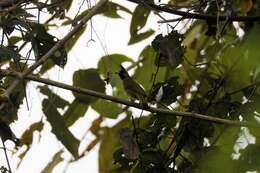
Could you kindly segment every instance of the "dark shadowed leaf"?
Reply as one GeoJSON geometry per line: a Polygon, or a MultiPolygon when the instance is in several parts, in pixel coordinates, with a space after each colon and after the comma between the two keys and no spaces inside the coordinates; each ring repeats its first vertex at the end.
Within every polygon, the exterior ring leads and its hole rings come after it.
{"type": "Polygon", "coordinates": [[[48,121],[50,124],[52,128],[52,131],[60,142],[65,146],[72,155],[76,158],[78,157],[78,152],[79,142],[68,129],[61,115],[60,114],[49,100],[45,99],[44,99],[42,103],[42,109],[46,116],[48,121]]]}
{"type": "Polygon", "coordinates": [[[129,128],[121,128],[119,132],[119,138],[123,149],[123,153],[124,153],[126,158],[132,160],[134,160],[138,158],[140,153],[139,147],[133,134],[133,130],[132,132],[129,128]]]}
{"type": "Polygon", "coordinates": [[[52,103],[55,107],[64,109],[68,104],[69,106],[69,102],[62,98],[58,95],[54,93],[54,92],[49,89],[47,85],[43,85],[45,86],[38,86],[38,89],[39,87],[41,93],[45,95],[50,99],[52,103]]]}
{"type": "Polygon", "coordinates": [[[77,100],[76,98],[69,106],[66,112],[63,114],[63,118],[66,125],[68,127],[72,125],[74,123],[81,117],[83,117],[88,109],[88,104],[86,104],[77,100]]]}
{"type": "MultiPolygon", "coordinates": [[[[73,80],[73,86],[79,87],[95,91],[103,93],[105,92],[105,83],[100,77],[96,69],[88,69],[86,70],[79,70],[75,72],[74,71],[73,80]]],[[[95,102],[98,98],[91,96],[81,94],[74,92],[73,93],[73,94],[78,100],[88,104],[95,102]]]]}
{"type": "MultiPolygon", "coordinates": [[[[48,33],[43,25],[35,23],[31,23],[32,30],[26,37],[31,43],[36,59],[37,60],[47,53],[58,41],[58,39],[48,33]]],[[[57,65],[63,68],[66,65],[67,61],[67,54],[64,47],[60,47],[51,57],[51,60],[57,65]]]]}
{"type": "Polygon", "coordinates": [[[39,132],[43,129],[43,125],[44,125],[42,122],[42,121],[35,123],[30,126],[23,134],[20,140],[21,140],[21,143],[26,145],[28,146],[32,144],[33,137],[33,133],[37,131],[39,132]]]}

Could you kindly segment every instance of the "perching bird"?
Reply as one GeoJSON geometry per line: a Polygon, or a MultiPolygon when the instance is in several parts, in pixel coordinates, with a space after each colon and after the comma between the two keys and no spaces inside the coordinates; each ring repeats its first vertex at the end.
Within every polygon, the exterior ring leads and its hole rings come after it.
{"type": "Polygon", "coordinates": [[[123,82],[123,85],[125,90],[128,95],[129,96],[133,99],[139,100],[141,105],[147,105],[147,96],[143,88],[134,80],[130,77],[128,73],[122,65],[120,65],[120,72],[119,70],[118,74],[120,78],[123,82]]]}

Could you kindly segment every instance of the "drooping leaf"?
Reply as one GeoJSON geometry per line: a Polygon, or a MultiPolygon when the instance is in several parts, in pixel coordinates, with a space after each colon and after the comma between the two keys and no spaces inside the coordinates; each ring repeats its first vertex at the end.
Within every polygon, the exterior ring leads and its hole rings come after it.
{"type": "Polygon", "coordinates": [[[133,13],[133,14],[130,26],[130,32],[131,36],[133,34],[139,33],[137,32],[142,29],[145,25],[147,21],[148,17],[150,13],[150,10],[146,8],[142,5],[138,5],[135,9],[133,13]]]}
{"type": "MultiPolygon", "coordinates": [[[[37,60],[48,52],[58,41],[58,39],[47,32],[43,25],[35,23],[31,23],[32,31],[27,35],[27,39],[31,42],[32,46],[35,56],[36,60],[37,60]]],[[[51,59],[55,65],[57,65],[63,68],[66,64],[67,62],[67,54],[64,48],[65,47],[62,47],[56,51],[51,57],[51,59]]]]}
{"type": "Polygon", "coordinates": [[[126,94],[125,94],[123,86],[121,80],[117,74],[115,74],[119,71],[120,67],[120,63],[121,64],[124,62],[133,62],[133,61],[130,57],[120,54],[110,54],[112,55],[102,56],[98,63],[98,70],[100,74],[104,77],[107,83],[111,84],[111,85],[113,88],[113,95],[119,97],[123,98],[127,98],[126,94]]]}
{"type": "MultiPolygon", "coordinates": [[[[153,78],[157,70],[157,68],[154,64],[156,54],[154,50],[151,46],[146,46],[142,52],[141,51],[140,57],[143,58],[142,65],[142,66],[137,68],[133,77],[135,79],[147,90],[150,90],[152,86],[153,80],[153,78]]],[[[161,82],[165,80],[166,69],[164,67],[160,67],[160,68],[157,74],[156,73],[156,78],[155,82],[161,82]]]]}
{"type": "Polygon", "coordinates": [[[113,118],[113,119],[117,118],[118,115],[122,112],[122,108],[120,108],[118,104],[108,101],[102,99],[101,101],[101,99],[91,105],[91,107],[101,115],[108,118],[113,118]]]}
{"type": "Polygon", "coordinates": [[[68,127],[70,126],[79,119],[79,118],[84,116],[88,108],[88,104],[83,103],[79,101],[76,98],[69,106],[67,110],[63,115],[63,118],[66,125],[68,127]]]}
{"type": "Polygon", "coordinates": [[[60,108],[64,109],[65,107],[65,106],[69,105],[69,102],[66,100],[62,98],[58,95],[54,93],[49,89],[47,85],[43,86],[38,86],[38,89],[39,87],[41,93],[45,95],[51,100],[52,104],[58,108],[60,108]]]}
{"type": "MultiPolygon", "coordinates": [[[[88,69],[86,70],[79,70],[75,72],[74,71],[73,80],[73,86],[79,87],[95,91],[103,93],[105,92],[105,83],[100,77],[96,69],[88,69]]],[[[98,98],[91,96],[81,94],[74,92],[73,93],[73,94],[78,100],[88,104],[95,102],[98,98]]]]}
{"type": "MultiPolygon", "coordinates": [[[[125,7],[118,4],[114,2],[107,2],[107,3],[104,7],[99,10],[98,14],[102,14],[107,17],[114,18],[121,18],[121,17],[118,12],[118,11],[122,11],[131,14],[133,13],[128,9],[125,7]]],[[[84,11],[77,16],[76,17],[74,20],[68,20],[62,23],[64,24],[61,25],[65,25],[74,24],[78,22],[84,18],[89,13],[90,9],[88,9],[84,11]]]]}
{"type": "Polygon", "coordinates": [[[130,40],[129,39],[128,45],[131,45],[139,42],[149,37],[155,33],[155,31],[153,30],[147,30],[147,31],[139,33],[132,34],[130,40]]]}
{"type": "Polygon", "coordinates": [[[61,149],[60,151],[55,154],[52,159],[47,165],[41,172],[42,173],[49,173],[53,172],[53,170],[55,167],[56,166],[61,162],[64,160],[61,156],[63,152],[61,149]]]}
{"type": "Polygon", "coordinates": [[[38,122],[37,122],[31,125],[23,134],[20,140],[21,140],[21,143],[26,145],[28,146],[32,144],[33,137],[33,133],[36,131],[40,131],[39,132],[43,129],[43,125],[44,125],[42,121],[38,122]]]}
{"type": "Polygon", "coordinates": [[[65,48],[66,46],[66,51],[69,52],[74,46],[83,33],[85,32],[86,28],[85,26],[83,29],[82,29],[77,33],[73,36],[72,35],[72,39],[71,37],[67,43],[66,41],[66,45],[65,48]]]}
{"type": "Polygon", "coordinates": [[[60,114],[49,100],[45,99],[44,99],[42,103],[42,108],[45,115],[52,128],[52,131],[60,142],[65,146],[72,155],[76,158],[78,157],[78,152],[79,142],[68,129],[61,115],[60,114]]]}

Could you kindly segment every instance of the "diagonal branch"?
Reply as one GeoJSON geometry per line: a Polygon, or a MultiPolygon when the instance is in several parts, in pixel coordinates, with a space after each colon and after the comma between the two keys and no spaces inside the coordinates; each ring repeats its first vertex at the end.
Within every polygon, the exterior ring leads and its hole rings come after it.
{"type": "Polygon", "coordinates": [[[150,1],[138,0],[126,0],[137,4],[140,4],[146,6],[144,7],[148,6],[154,10],[161,12],[164,12],[172,14],[181,16],[185,19],[197,19],[211,21],[216,22],[217,20],[220,21],[226,21],[230,22],[235,21],[247,22],[260,21],[260,16],[239,16],[221,15],[222,16],[204,14],[198,13],[194,13],[177,10],[173,8],[171,8],[167,6],[162,6],[151,3],[148,2],[150,1]]]}
{"type": "MultiPolygon", "coordinates": [[[[100,0],[97,5],[93,7],[85,17],[68,33],[65,37],[58,42],[43,56],[36,62],[22,73],[19,74],[16,79],[6,90],[2,97],[10,98],[9,97],[10,95],[18,85],[26,76],[30,74],[37,68],[41,65],[54,54],[60,48],[72,37],[78,32],[82,29],[83,29],[85,25],[94,15],[98,13],[98,10],[104,6],[107,1],[108,0],[100,0]]],[[[2,109],[5,105],[3,102],[0,107],[0,111],[2,109]]]]}
{"type": "MultiPolygon", "coordinates": [[[[247,122],[234,121],[215,117],[211,116],[204,115],[192,112],[179,112],[166,109],[162,109],[151,107],[143,107],[142,105],[126,100],[116,97],[108,95],[98,92],[95,91],[73,86],[58,82],[54,81],[48,79],[40,78],[34,75],[29,75],[25,77],[25,79],[34,81],[57,87],[75,92],[96,97],[125,105],[139,109],[145,110],[150,112],[153,113],[157,113],[170,115],[177,116],[190,117],[204,120],[216,123],[229,125],[236,126],[243,126],[260,128],[257,124],[255,124],[247,122]]],[[[17,71],[6,70],[0,69],[0,75],[7,76],[17,77],[21,76],[22,73],[16,72],[17,71]]]]}

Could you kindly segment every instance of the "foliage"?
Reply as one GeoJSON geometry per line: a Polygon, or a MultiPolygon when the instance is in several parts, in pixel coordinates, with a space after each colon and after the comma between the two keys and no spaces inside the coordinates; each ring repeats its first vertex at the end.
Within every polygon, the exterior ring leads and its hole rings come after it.
{"type": "MultiPolygon", "coordinates": [[[[114,53],[100,57],[96,68],[84,69],[79,69],[73,73],[73,100],[68,100],[61,95],[56,94],[46,85],[37,87],[44,98],[42,102],[42,110],[45,118],[31,125],[23,134],[20,140],[22,145],[28,147],[19,156],[22,161],[32,146],[35,132],[41,132],[48,122],[51,127],[51,131],[65,148],[56,153],[42,172],[51,172],[60,162],[64,162],[63,153],[69,152],[73,157],[72,161],[77,161],[99,143],[99,171],[103,173],[132,172],[130,173],[183,172],[195,173],[204,172],[237,172],[260,171],[259,154],[260,136],[259,125],[260,89],[259,36],[260,24],[252,21],[246,21],[234,23],[230,18],[236,16],[249,17],[253,15],[259,15],[260,5],[258,1],[251,0],[213,1],[171,0],[166,4],[155,3],[147,0],[139,2],[133,11],[129,10],[124,3],[108,2],[96,14],[115,20],[122,18],[122,12],[131,17],[129,29],[130,36],[128,46],[138,43],[143,44],[143,48],[137,60],[129,55],[114,53]],[[152,107],[182,112],[193,112],[209,116],[236,121],[243,121],[251,123],[255,127],[234,127],[227,124],[220,124],[200,119],[188,117],[177,117],[171,114],[153,113],[138,117],[134,116],[136,111],[127,105],[122,105],[114,101],[104,99],[81,93],[79,89],[110,95],[117,98],[128,99],[122,82],[117,73],[121,64],[130,64],[127,69],[135,81],[142,85],[147,95],[147,100],[152,107]],[[81,141],[71,131],[70,127],[82,117],[87,116],[91,109],[99,113],[99,118],[93,121],[89,130],[95,137],[84,150],[83,154],[78,152],[81,141]],[[176,19],[174,23],[168,22],[158,10],[165,8],[169,11],[184,10],[191,11],[209,17],[202,20],[194,20],[192,15],[176,19]],[[149,28],[148,23],[155,20],[155,15],[159,16],[162,21],[167,28],[167,32],[155,34],[157,28],[149,28]],[[111,127],[101,123],[108,119],[117,119],[123,116],[125,117],[111,127]],[[146,46],[142,41],[153,36],[153,41],[146,46]]],[[[17,72],[22,72],[48,53],[60,39],[49,31],[53,27],[64,27],[77,25],[93,8],[82,9],[75,17],[67,16],[71,7],[76,1],[68,0],[62,1],[53,0],[45,2],[29,1],[6,1],[0,2],[0,21],[3,33],[0,49],[0,63],[1,69],[10,69],[17,72]],[[39,14],[46,13],[51,17],[46,21],[36,17],[30,10],[26,10],[28,4],[33,8],[38,10],[39,14]],[[57,19],[60,24],[54,23],[57,19]]],[[[26,88],[29,81],[22,81],[7,99],[4,94],[15,79],[10,73],[1,75],[0,104],[5,105],[0,111],[1,137],[4,141],[10,139],[16,139],[8,125],[15,122],[20,106],[27,102],[26,88]]],[[[55,68],[66,68],[69,53],[85,32],[92,32],[91,24],[83,27],[53,54],[38,70],[34,72],[34,76],[41,77],[48,71],[55,68]]]]}

